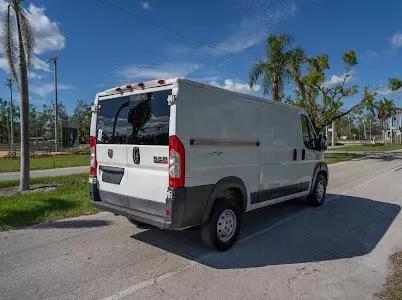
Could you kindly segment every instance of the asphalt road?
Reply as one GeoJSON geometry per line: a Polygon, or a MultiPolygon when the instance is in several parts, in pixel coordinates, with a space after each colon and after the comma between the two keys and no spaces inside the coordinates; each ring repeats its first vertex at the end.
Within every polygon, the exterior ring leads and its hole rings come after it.
{"type": "MultiPolygon", "coordinates": [[[[87,166],[80,166],[76,167],[57,168],[53,169],[33,170],[31,170],[30,173],[31,178],[48,177],[60,176],[76,174],[82,173],[89,172],[89,167],[87,166]]],[[[20,177],[20,173],[19,171],[17,172],[1,172],[0,175],[0,181],[18,180],[20,177]]]]}
{"type": "Polygon", "coordinates": [[[133,299],[363,299],[369,299],[382,288],[390,268],[388,258],[393,253],[402,249],[402,218],[400,213],[402,202],[402,154],[395,153],[387,156],[378,156],[330,165],[330,179],[328,201],[320,208],[308,208],[295,201],[270,207],[246,215],[239,242],[229,252],[219,253],[210,251],[203,246],[197,231],[170,232],[153,229],[138,229],[123,218],[107,213],[71,219],[21,230],[0,233],[0,299],[82,298],[133,299]]]}

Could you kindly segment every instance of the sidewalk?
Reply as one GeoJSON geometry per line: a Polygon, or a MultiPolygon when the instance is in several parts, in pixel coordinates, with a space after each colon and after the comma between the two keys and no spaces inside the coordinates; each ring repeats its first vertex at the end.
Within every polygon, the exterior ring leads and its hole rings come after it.
{"type": "Polygon", "coordinates": [[[345,150],[329,149],[324,152],[325,153],[332,154],[357,154],[364,155],[381,154],[398,153],[402,153],[402,149],[398,149],[386,151],[361,151],[345,150]]]}
{"type": "MultiPolygon", "coordinates": [[[[89,171],[89,167],[87,166],[80,166],[78,167],[57,168],[53,169],[34,170],[30,171],[30,177],[33,178],[45,177],[49,177],[68,175],[76,174],[85,173],[89,171]]],[[[16,172],[8,172],[0,173],[0,181],[4,181],[17,180],[20,178],[20,172],[18,171],[16,172]]]]}

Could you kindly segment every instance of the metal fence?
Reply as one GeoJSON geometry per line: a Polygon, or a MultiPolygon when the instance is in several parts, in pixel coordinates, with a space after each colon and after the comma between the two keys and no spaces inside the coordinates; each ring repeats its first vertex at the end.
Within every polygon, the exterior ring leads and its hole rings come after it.
{"type": "MultiPolygon", "coordinates": [[[[55,145],[54,141],[34,140],[30,140],[30,157],[37,156],[45,155],[66,154],[89,154],[89,145],[83,144],[72,147],[63,147],[61,143],[58,143],[58,152],[55,151],[55,145]]],[[[0,144],[0,158],[8,157],[9,158],[16,158],[20,156],[20,145],[21,144],[17,143],[12,146],[7,144],[0,144]]]]}

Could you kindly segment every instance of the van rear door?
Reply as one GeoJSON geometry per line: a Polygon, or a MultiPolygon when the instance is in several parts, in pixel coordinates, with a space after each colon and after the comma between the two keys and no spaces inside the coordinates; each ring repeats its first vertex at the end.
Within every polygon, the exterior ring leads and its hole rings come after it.
{"type": "Polygon", "coordinates": [[[167,100],[168,96],[172,94],[172,89],[167,89],[133,95],[131,96],[128,114],[128,121],[129,123],[127,141],[127,165],[128,183],[127,187],[128,205],[129,208],[160,216],[165,216],[166,191],[167,191],[169,180],[168,172],[170,107],[167,100]]]}
{"type": "Polygon", "coordinates": [[[127,165],[127,151],[126,147],[127,135],[127,128],[128,122],[127,118],[129,106],[129,96],[124,97],[115,97],[104,99],[100,98],[98,103],[97,124],[96,134],[97,142],[96,151],[98,166],[98,185],[100,197],[103,201],[120,206],[127,207],[127,184],[128,180],[127,165]]]}

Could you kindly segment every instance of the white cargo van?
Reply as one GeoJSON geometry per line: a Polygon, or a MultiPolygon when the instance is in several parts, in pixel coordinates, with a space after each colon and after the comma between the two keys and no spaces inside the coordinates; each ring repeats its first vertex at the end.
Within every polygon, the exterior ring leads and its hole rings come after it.
{"type": "Polygon", "coordinates": [[[97,93],[92,111],[91,136],[90,188],[93,205],[98,208],[125,216],[134,224],[146,223],[165,229],[180,229],[201,225],[202,238],[210,247],[220,250],[225,250],[231,247],[238,237],[243,213],[251,210],[305,195],[309,205],[319,206],[324,202],[329,170],[323,160],[324,139],[317,136],[306,113],[296,107],[230,91],[183,79],[170,79],[131,84],[97,93]]]}

